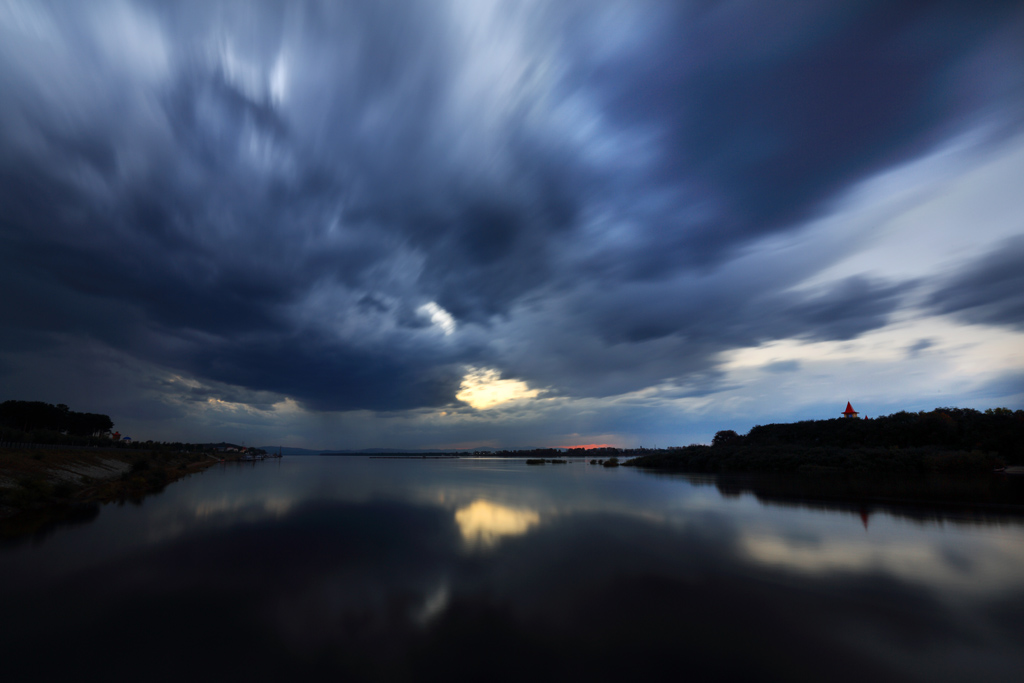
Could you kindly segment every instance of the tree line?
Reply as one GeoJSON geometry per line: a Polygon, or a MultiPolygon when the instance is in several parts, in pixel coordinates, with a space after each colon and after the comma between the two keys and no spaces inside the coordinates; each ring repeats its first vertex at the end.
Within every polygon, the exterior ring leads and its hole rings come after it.
{"type": "Polygon", "coordinates": [[[757,425],[743,436],[732,430],[718,431],[710,445],[696,445],[649,453],[623,464],[636,467],[697,472],[769,472],[910,474],[915,473],[984,474],[1004,465],[1024,464],[1024,411],[999,408],[984,411],[949,407],[915,413],[905,411],[869,420],[841,418],[781,424],[757,425]]]}
{"type": "Polygon", "coordinates": [[[8,400],[0,404],[0,426],[13,431],[27,433],[41,431],[49,431],[67,435],[84,437],[106,435],[115,425],[108,415],[73,411],[65,404],[54,405],[39,401],[30,401],[8,400]]]}
{"type": "Polygon", "coordinates": [[[892,448],[936,447],[950,450],[991,452],[1014,461],[1024,460],[1024,410],[1013,411],[1007,408],[989,409],[983,412],[968,408],[940,407],[931,411],[913,412],[903,411],[869,420],[840,418],[754,426],[745,436],[730,430],[717,432],[711,446],[780,446],[793,445],[836,448],[879,447],[892,448]]]}

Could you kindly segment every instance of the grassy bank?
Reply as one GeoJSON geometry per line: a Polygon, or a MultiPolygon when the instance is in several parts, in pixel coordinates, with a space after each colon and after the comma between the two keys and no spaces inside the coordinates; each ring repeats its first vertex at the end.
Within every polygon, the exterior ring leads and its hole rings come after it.
{"type": "Polygon", "coordinates": [[[203,453],[176,453],[127,450],[48,450],[38,449],[10,450],[0,450],[0,536],[5,537],[30,533],[61,520],[96,516],[99,504],[120,500],[141,500],[145,495],[162,490],[167,484],[215,464],[219,459],[203,453]]]}

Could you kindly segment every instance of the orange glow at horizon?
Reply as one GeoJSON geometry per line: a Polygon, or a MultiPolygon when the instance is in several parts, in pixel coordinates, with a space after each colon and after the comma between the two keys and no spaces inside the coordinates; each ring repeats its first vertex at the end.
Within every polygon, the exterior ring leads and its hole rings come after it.
{"type": "Polygon", "coordinates": [[[620,447],[610,444],[581,444],[583,445],[566,446],[567,449],[580,448],[590,450],[588,449],[605,448],[618,448],[620,447]]]}

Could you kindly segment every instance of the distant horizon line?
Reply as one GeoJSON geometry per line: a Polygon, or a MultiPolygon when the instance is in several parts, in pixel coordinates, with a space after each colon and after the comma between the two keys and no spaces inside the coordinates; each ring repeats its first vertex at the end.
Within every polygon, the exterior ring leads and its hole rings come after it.
{"type": "MultiPolygon", "coordinates": [[[[365,454],[398,453],[424,454],[439,453],[466,453],[512,451],[553,450],[566,451],[579,448],[586,450],[598,450],[604,448],[611,448],[628,450],[632,447],[618,446],[607,444],[605,445],[571,446],[530,446],[498,447],[484,446],[472,448],[386,448],[376,447],[357,449],[306,448],[281,445],[275,445],[257,446],[256,448],[270,451],[279,449],[310,454],[365,454]]],[[[636,449],[647,448],[643,446],[635,446],[636,449]]]]}

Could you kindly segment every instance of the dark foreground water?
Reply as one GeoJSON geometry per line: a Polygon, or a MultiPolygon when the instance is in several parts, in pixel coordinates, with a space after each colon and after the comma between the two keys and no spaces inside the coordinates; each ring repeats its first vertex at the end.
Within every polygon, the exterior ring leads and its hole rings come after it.
{"type": "Polygon", "coordinates": [[[0,546],[0,676],[5,680],[443,680],[907,680],[1024,681],[1024,525],[1012,518],[929,514],[916,518],[839,505],[831,509],[761,502],[751,494],[723,495],[712,482],[576,464],[529,467],[522,461],[290,457],[251,465],[226,465],[182,481],[138,505],[108,506],[91,522],[56,529],[46,537],[0,546]]]}

